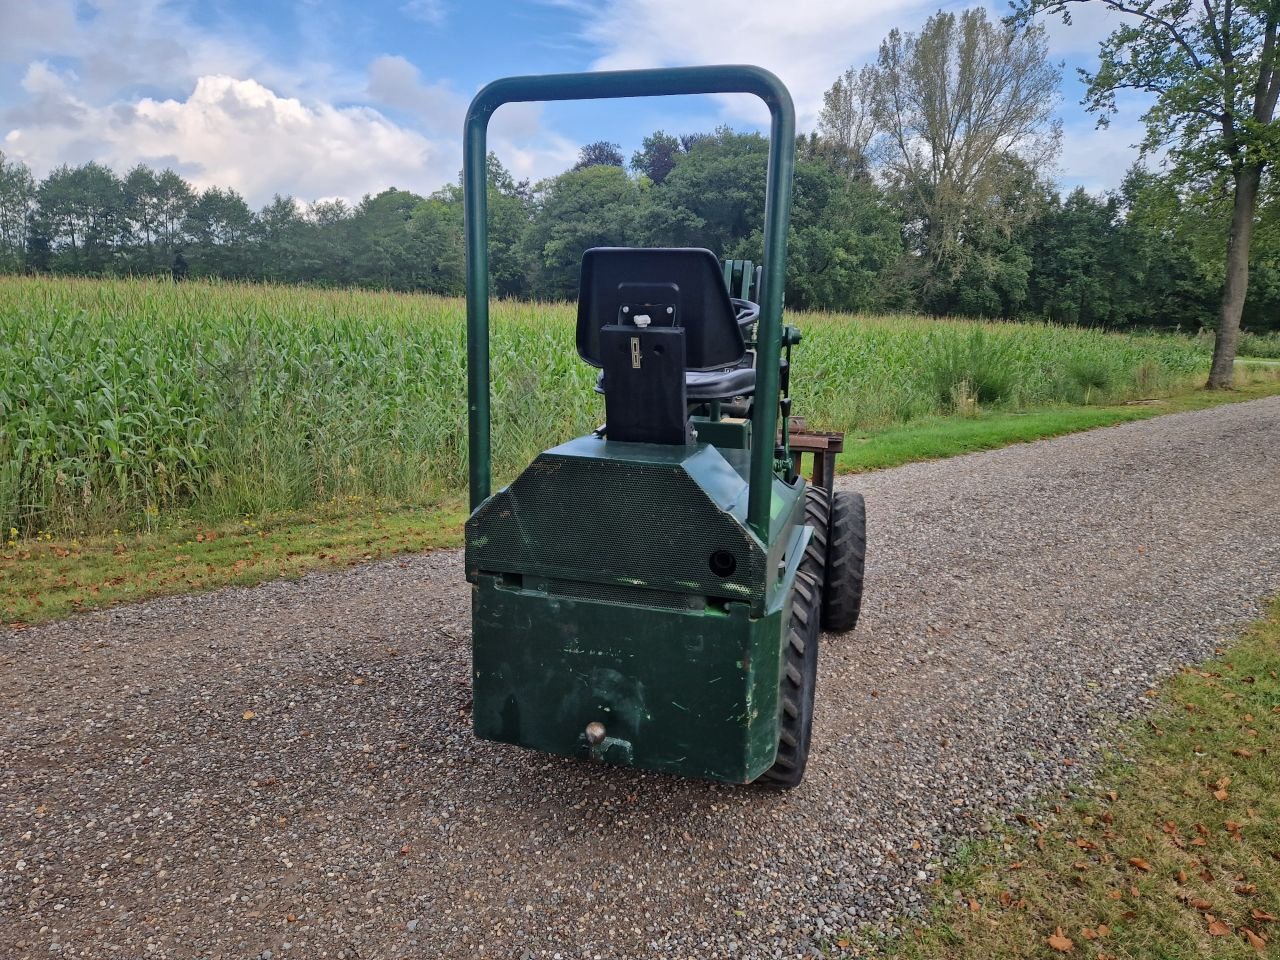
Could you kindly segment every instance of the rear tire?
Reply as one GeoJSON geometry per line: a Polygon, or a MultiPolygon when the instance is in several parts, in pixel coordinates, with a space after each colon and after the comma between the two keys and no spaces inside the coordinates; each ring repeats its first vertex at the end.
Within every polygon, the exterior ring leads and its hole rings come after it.
{"type": "Polygon", "coordinates": [[[817,669],[821,589],[818,582],[802,571],[797,573],[793,588],[791,611],[783,653],[779,693],[779,746],[774,765],[759,778],[761,783],[783,789],[793,788],[802,781],[810,748],[817,669]]]}
{"type": "Polygon", "coordinates": [[[846,632],[853,629],[859,617],[863,589],[866,543],[866,526],[865,503],[862,495],[854,492],[842,491],[834,494],[831,502],[830,527],[822,603],[822,627],[830,632],[846,632]]]}

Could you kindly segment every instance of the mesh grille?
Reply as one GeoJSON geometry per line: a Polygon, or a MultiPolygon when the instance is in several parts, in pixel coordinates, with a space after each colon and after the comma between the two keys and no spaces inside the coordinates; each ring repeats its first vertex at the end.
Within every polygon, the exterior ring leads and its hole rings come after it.
{"type": "Polygon", "coordinates": [[[759,591],[764,581],[765,557],[746,530],[730,514],[723,513],[680,463],[653,463],[544,453],[508,488],[495,495],[468,523],[468,569],[498,571],[540,571],[561,577],[581,570],[589,579],[612,581],[620,585],[725,597],[743,597],[759,591]],[[715,551],[726,551],[734,558],[735,572],[723,577],[711,572],[709,557],[715,551]]]}

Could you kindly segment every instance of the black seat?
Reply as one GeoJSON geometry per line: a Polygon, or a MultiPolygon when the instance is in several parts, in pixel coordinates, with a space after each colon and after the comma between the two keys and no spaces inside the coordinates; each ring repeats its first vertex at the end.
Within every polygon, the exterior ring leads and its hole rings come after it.
{"type": "MultiPolygon", "coordinates": [[[[697,248],[592,248],[583,255],[577,326],[577,346],[580,356],[592,366],[605,367],[601,344],[601,330],[621,324],[641,329],[676,328],[683,330],[687,400],[702,401],[747,396],[754,392],[755,370],[743,363],[746,352],[742,326],[753,321],[758,311],[754,304],[730,299],[718,258],[709,250],[697,248]]],[[[607,393],[603,370],[596,388],[607,393]]]]}

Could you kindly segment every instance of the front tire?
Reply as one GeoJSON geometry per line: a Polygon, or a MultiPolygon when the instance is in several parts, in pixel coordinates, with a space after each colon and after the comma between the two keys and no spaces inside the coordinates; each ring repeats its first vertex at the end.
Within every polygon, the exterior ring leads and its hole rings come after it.
{"type": "Polygon", "coordinates": [[[760,782],[784,789],[794,788],[802,781],[807,763],[811,739],[816,684],[821,598],[821,586],[807,572],[798,571],[794,582],[791,611],[783,653],[779,695],[779,748],[773,766],[762,775],[760,782]]]}

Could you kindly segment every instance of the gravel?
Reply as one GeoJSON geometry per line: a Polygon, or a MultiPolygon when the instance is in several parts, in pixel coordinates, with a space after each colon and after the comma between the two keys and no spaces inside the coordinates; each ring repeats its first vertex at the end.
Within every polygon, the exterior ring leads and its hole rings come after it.
{"type": "Polygon", "coordinates": [[[852,635],[824,638],[814,752],[805,785],[786,795],[581,764],[474,740],[469,731],[468,595],[458,551],[438,552],[250,588],[136,604],[0,636],[0,957],[452,957],[796,957],[861,922],[885,923],[922,904],[946,846],[1034,798],[1084,777],[1110,724],[1142,709],[1148,689],[1182,665],[1209,657],[1280,585],[1280,397],[1180,415],[841,481],[866,493],[872,542],[864,620],[852,635]]]}

